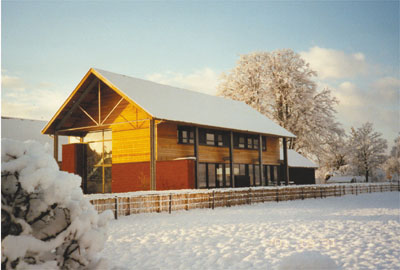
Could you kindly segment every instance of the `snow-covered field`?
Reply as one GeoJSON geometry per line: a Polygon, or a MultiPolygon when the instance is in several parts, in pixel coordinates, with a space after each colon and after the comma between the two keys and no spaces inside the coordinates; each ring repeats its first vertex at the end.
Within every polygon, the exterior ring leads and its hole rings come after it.
{"type": "Polygon", "coordinates": [[[250,205],[228,208],[204,209],[167,213],[142,214],[123,217],[116,221],[111,221],[109,225],[109,236],[101,255],[110,261],[111,268],[118,269],[290,269],[351,269],[400,269],[400,241],[399,192],[386,192],[319,199],[250,205]]]}

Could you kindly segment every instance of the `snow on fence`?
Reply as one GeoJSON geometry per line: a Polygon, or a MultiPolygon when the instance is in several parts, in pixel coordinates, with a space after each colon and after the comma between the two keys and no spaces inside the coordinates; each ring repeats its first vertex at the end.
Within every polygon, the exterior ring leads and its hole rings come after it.
{"type": "Polygon", "coordinates": [[[199,190],[159,191],[135,192],[111,194],[99,194],[87,195],[88,198],[98,212],[100,213],[106,210],[113,210],[116,219],[120,216],[124,216],[133,214],[157,212],[168,212],[201,208],[227,207],[247,204],[305,199],[310,198],[321,198],[348,195],[351,194],[357,195],[362,193],[400,191],[400,183],[362,183],[360,184],[311,185],[303,186],[256,187],[245,188],[225,189],[199,190]]]}

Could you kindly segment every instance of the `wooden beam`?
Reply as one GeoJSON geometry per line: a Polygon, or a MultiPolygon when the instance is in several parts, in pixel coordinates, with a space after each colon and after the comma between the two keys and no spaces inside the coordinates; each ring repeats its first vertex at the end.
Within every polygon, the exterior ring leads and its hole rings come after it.
{"type": "Polygon", "coordinates": [[[285,138],[283,138],[283,146],[284,162],[283,167],[284,165],[283,171],[283,175],[285,182],[286,185],[289,185],[289,174],[288,161],[287,144],[287,139],[285,138]]]}
{"type": "Polygon", "coordinates": [[[156,149],[155,126],[155,121],[154,119],[150,119],[150,190],[156,190],[156,149]]]}
{"type": "Polygon", "coordinates": [[[98,122],[100,125],[101,121],[101,84],[99,80],[98,85],[98,122]]]}
{"type": "Polygon", "coordinates": [[[259,172],[260,182],[262,186],[263,178],[263,168],[262,151],[263,147],[262,142],[262,136],[263,135],[259,134],[258,141],[259,155],[258,159],[259,167],[259,172]]]}
{"type": "MultiPolygon", "coordinates": [[[[124,99],[125,98],[121,98],[117,103],[108,114],[103,120],[101,123],[102,126],[104,123],[114,111],[118,106],[124,99]]],[[[137,120],[137,117],[136,118],[137,120]]]]}
{"type": "Polygon", "coordinates": [[[95,120],[94,119],[88,112],[79,105],[80,106],[78,106],[81,111],[87,116],[88,116],[88,118],[94,122],[98,127],[99,123],[95,120]]]}
{"type": "Polygon", "coordinates": [[[62,132],[66,132],[71,131],[84,130],[94,128],[99,128],[104,127],[106,128],[110,126],[123,124],[127,124],[137,122],[142,122],[150,120],[151,119],[146,118],[144,119],[135,120],[131,121],[127,121],[114,123],[103,125],[89,126],[73,128],[66,129],[60,130],[57,131],[62,132]]]}
{"type": "Polygon", "coordinates": [[[54,158],[58,164],[58,140],[59,142],[58,138],[58,134],[56,131],[53,138],[53,152],[54,158]]]}
{"type": "Polygon", "coordinates": [[[72,114],[78,107],[79,105],[86,96],[95,85],[98,80],[93,80],[91,83],[84,91],[78,99],[64,117],[56,127],[55,130],[56,130],[60,129],[65,122],[65,121],[69,119],[69,118],[72,114]]]}
{"type": "Polygon", "coordinates": [[[233,165],[234,160],[233,143],[233,133],[234,132],[230,131],[229,155],[230,169],[230,178],[231,184],[234,189],[235,185],[234,176],[234,170],[233,165]]]}
{"type": "MultiPolygon", "coordinates": [[[[196,190],[198,188],[199,170],[199,139],[198,126],[194,127],[194,155],[196,159],[195,160],[195,186],[196,190]]],[[[190,136],[189,134],[189,138],[190,140],[190,136]]]]}

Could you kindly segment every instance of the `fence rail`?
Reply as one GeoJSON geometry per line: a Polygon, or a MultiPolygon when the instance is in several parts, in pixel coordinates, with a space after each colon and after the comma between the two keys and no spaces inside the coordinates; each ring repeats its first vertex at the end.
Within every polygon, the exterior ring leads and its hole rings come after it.
{"type": "Polygon", "coordinates": [[[96,198],[96,195],[87,195],[90,201],[99,213],[108,210],[112,210],[116,218],[133,214],[157,212],[169,212],[181,210],[187,210],[199,208],[207,208],[226,207],[249,204],[269,202],[276,202],[292,200],[299,200],[313,198],[320,198],[340,196],[352,194],[356,195],[364,193],[398,191],[400,191],[400,183],[362,183],[360,184],[315,185],[301,186],[257,187],[230,189],[172,191],[168,193],[164,191],[144,194],[139,192],[137,193],[133,192],[125,194],[110,194],[102,195],[101,198],[96,198]]]}

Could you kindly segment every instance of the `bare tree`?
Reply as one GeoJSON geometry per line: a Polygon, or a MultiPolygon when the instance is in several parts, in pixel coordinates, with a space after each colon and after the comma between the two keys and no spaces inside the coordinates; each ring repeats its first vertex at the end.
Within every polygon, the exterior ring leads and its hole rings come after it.
{"type": "Polygon", "coordinates": [[[226,74],[222,74],[222,80],[218,88],[219,95],[244,102],[268,117],[297,136],[295,140],[291,141],[289,147],[318,161],[318,156],[322,156],[330,142],[329,138],[334,134],[340,136],[344,133],[339,124],[335,119],[335,111],[334,107],[338,101],[332,97],[330,89],[317,90],[316,84],[313,80],[316,74],[300,56],[291,50],[287,49],[270,52],[257,52],[240,56],[236,66],[226,74]]]}
{"type": "Polygon", "coordinates": [[[387,174],[391,176],[393,181],[394,179],[399,180],[400,170],[400,135],[394,140],[395,144],[392,148],[390,154],[388,158],[384,164],[383,167],[387,174]]]}
{"type": "Polygon", "coordinates": [[[360,174],[365,174],[367,183],[369,181],[369,177],[374,169],[382,165],[386,158],[384,153],[387,148],[387,142],[385,139],[381,138],[382,134],[374,131],[372,123],[367,122],[357,129],[353,128],[351,130],[350,138],[349,143],[349,147],[351,160],[351,164],[357,168],[360,174]]]}

